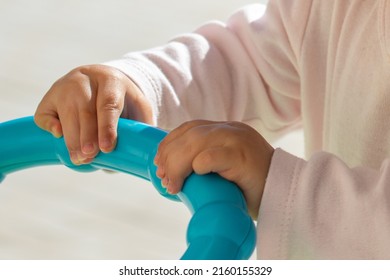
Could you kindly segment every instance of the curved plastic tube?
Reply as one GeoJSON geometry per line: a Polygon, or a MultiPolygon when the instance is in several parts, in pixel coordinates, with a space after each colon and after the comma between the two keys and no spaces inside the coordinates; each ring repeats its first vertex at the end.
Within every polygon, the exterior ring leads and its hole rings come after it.
{"type": "Polygon", "coordinates": [[[0,124],[0,183],[7,174],[30,167],[54,164],[62,164],[70,168],[80,171],[92,171],[98,169],[109,169],[137,176],[151,181],[160,194],[168,198],[182,202],[189,208],[193,215],[187,229],[187,241],[188,247],[181,259],[248,259],[254,250],[256,237],[254,224],[247,212],[245,201],[241,192],[236,185],[215,174],[210,174],[201,176],[193,174],[188,177],[181,192],[177,195],[168,195],[161,186],[160,179],[155,176],[156,168],[153,162],[159,142],[167,135],[164,131],[135,121],[120,119],[118,127],[118,140],[116,149],[108,154],[100,153],[90,165],[74,166],[69,157],[63,138],[55,138],[35,125],[32,116],[0,124]]]}

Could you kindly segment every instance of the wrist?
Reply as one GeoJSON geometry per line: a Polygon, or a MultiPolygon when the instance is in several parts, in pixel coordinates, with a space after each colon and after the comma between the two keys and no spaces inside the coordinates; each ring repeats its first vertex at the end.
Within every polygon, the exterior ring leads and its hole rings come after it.
{"type": "Polygon", "coordinates": [[[260,207],[265,187],[268,174],[271,164],[272,158],[274,153],[274,149],[270,145],[265,149],[268,150],[264,153],[263,162],[261,169],[262,172],[259,172],[260,176],[259,178],[252,188],[245,192],[244,193],[245,198],[247,203],[248,212],[253,219],[257,220],[260,207]]]}

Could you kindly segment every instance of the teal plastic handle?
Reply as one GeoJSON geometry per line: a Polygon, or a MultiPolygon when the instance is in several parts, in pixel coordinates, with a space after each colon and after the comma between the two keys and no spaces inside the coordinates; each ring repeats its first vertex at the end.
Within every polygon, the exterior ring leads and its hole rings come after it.
{"type": "Polygon", "coordinates": [[[0,183],[7,174],[30,167],[55,164],[61,164],[78,171],[93,171],[99,169],[107,169],[134,175],[151,181],[160,194],[170,199],[183,202],[193,214],[187,229],[187,241],[188,247],[181,259],[214,259],[218,260],[227,259],[247,259],[252,255],[256,241],[256,233],[254,224],[247,212],[246,204],[242,194],[237,186],[216,174],[200,175],[193,174],[188,177],[181,192],[176,195],[167,194],[156,174],[156,167],[153,162],[159,143],[166,135],[165,131],[156,128],[136,121],[120,119],[118,126],[118,140],[116,148],[113,152],[106,154],[100,152],[90,165],[77,166],[72,164],[63,138],[56,138],[36,126],[31,116],[6,122],[0,124],[0,183]]]}

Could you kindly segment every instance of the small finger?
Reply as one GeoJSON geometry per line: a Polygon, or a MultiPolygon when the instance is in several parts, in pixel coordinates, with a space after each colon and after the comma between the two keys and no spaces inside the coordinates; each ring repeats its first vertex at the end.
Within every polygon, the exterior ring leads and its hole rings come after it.
{"type": "Polygon", "coordinates": [[[158,166],[156,173],[156,175],[158,178],[163,179],[165,176],[165,172],[164,167],[160,165],[161,166],[158,166]]]}
{"type": "Polygon", "coordinates": [[[80,126],[76,115],[72,114],[69,114],[63,117],[67,119],[62,121],[62,123],[65,143],[68,149],[71,160],[74,164],[78,165],[82,163],[88,158],[82,155],[80,144],[80,126]]]}
{"type": "Polygon", "coordinates": [[[111,152],[115,147],[117,139],[117,127],[120,115],[123,109],[123,99],[124,94],[121,93],[122,89],[120,85],[119,87],[116,82],[112,81],[107,81],[99,87],[96,105],[97,107],[97,117],[98,135],[98,139],[99,147],[102,152],[111,152]]]}
{"type": "Polygon", "coordinates": [[[81,151],[86,157],[90,158],[94,158],[97,154],[99,150],[98,143],[98,136],[97,121],[95,113],[86,111],[84,112],[80,112],[80,139],[81,151]]]}

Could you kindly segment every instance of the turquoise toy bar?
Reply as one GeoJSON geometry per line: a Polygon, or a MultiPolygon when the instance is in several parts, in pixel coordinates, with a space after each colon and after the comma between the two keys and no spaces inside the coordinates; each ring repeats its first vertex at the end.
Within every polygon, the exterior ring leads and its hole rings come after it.
{"type": "Polygon", "coordinates": [[[188,247],[181,259],[249,259],[255,247],[256,236],[254,223],[248,214],[246,204],[242,194],[237,186],[216,174],[200,175],[193,174],[188,177],[181,192],[176,195],[167,194],[160,181],[155,175],[156,167],[153,162],[159,143],[166,135],[165,131],[135,121],[120,119],[118,126],[118,140],[116,148],[113,152],[106,154],[100,153],[91,164],[79,166],[73,165],[69,157],[63,138],[56,139],[50,134],[38,128],[35,124],[32,117],[28,117],[0,123],[0,182],[5,179],[7,174],[30,167],[57,164],[62,164],[74,170],[87,172],[102,169],[107,169],[134,175],[150,181],[161,195],[170,199],[183,202],[193,214],[187,229],[187,241],[188,247]]]}

